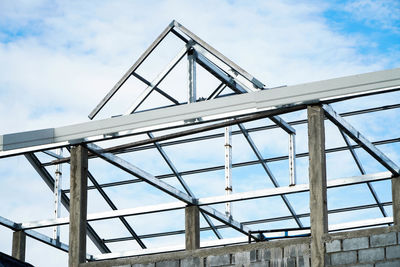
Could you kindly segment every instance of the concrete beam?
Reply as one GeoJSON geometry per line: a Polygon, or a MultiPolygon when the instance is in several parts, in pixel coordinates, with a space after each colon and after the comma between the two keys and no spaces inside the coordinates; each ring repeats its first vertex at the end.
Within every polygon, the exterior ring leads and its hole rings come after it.
{"type": "Polygon", "coordinates": [[[187,206],[185,209],[185,246],[186,250],[190,250],[199,249],[200,247],[200,234],[199,213],[199,208],[196,206],[187,206]]]}
{"type": "Polygon", "coordinates": [[[69,239],[69,267],[78,267],[80,263],[86,263],[86,237],[87,203],[87,184],[88,162],[87,150],[83,145],[79,145],[71,148],[70,177],[70,216],[69,239]]]}
{"type": "Polygon", "coordinates": [[[392,199],[393,217],[393,221],[395,225],[400,225],[400,177],[396,177],[392,178],[392,199]]]}
{"type": "Polygon", "coordinates": [[[308,117],[308,135],[309,157],[309,174],[310,196],[310,214],[311,236],[311,266],[321,267],[325,266],[325,250],[322,238],[328,231],[327,202],[326,162],[325,153],[324,113],[323,108],[319,105],[311,105],[307,107],[308,117]]]}
{"type": "Polygon", "coordinates": [[[21,261],[25,261],[26,240],[26,236],[25,232],[21,231],[15,231],[17,232],[13,232],[12,251],[12,257],[13,257],[21,261]]]}

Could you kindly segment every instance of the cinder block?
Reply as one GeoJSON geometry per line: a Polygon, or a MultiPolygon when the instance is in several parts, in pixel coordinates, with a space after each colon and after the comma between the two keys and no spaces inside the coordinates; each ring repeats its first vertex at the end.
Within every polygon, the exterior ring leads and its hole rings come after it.
{"type": "MultiPolygon", "coordinates": [[[[131,267],[131,265],[129,264],[125,265],[111,266],[113,267],[131,267]]],[[[135,267],[136,267],[136,266],[135,265],[135,267]]]]}
{"type": "Polygon", "coordinates": [[[269,261],[264,261],[262,262],[255,262],[250,264],[251,267],[271,267],[269,263],[269,261]]]}
{"type": "Polygon", "coordinates": [[[181,260],[180,267],[201,267],[201,262],[200,258],[186,258],[181,260]]]}
{"type": "Polygon", "coordinates": [[[349,266],[347,267],[374,267],[374,264],[358,264],[349,266]]]}
{"type": "MultiPolygon", "coordinates": [[[[221,255],[211,256],[207,257],[207,266],[214,266],[229,265],[232,263],[231,260],[231,254],[224,254],[226,255],[221,255]]],[[[157,265],[156,267],[158,267],[157,265]]]]}
{"type": "Polygon", "coordinates": [[[344,239],[343,242],[343,251],[355,250],[367,248],[369,247],[369,244],[368,237],[361,237],[359,238],[344,239]]]}
{"type": "Polygon", "coordinates": [[[370,248],[372,249],[359,250],[358,254],[360,263],[373,262],[384,259],[384,248],[370,248]]]}
{"type": "Polygon", "coordinates": [[[155,267],[155,263],[149,263],[147,264],[138,264],[128,265],[126,266],[137,267],[155,267]]]}
{"type": "Polygon", "coordinates": [[[158,267],[179,267],[180,265],[180,261],[178,260],[171,260],[173,261],[168,261],[156,262],[155,266],[158,267]]]}
{"type": "Polygon", "coordinates": [[[387,259],[400,258],[400,245],[395,245],[397,246],[392,246],[386,247],[386,257],[387,259]]]}
{"type": "Polygon", "coordinates": [[[286,261],[286,265],[284,266],[289,267],[296,267],[296,258],[287,258],[286,261]]]}
{"type": "Polygon", "coordinates": [[[346,252],[342,252],[332,253],[331,256],[331,265],[336,265],[353,264],[357,262],[357,252],[355,251],[350,251],[346,252]]]}
{"type": "Polygon", "coordinates": [[[341,251],[341,240],[332,240],[334,241],[327,242],[325,243],[326,249],[326,253],[336,252],[341,251]]]}
{"type": "Polygon", "coordinates": [[[230,262],[233,263],[239,266],[245,265],[246,266],[250,264],[250,252],[248,251],[244,251],[246,252],[238,252],[234,254],[234,262],[230,262]]]}
{"type": "Polygon", "coordinates": [[[264,259],[266,260],[273,261],[278,259],[282,259],[283,257],[282,248],[277,247],[275,248],[271,248],[265,249],[264,254],[264,259]]]}
{"type": "Polygon", "coordinates": [[[388,262],[390,261],[380,263],[376,263],[375,267],[399,267],[400,265],[400,260],[395,260],[397,261],[392,261],[388,262]]]}
{"type": "Polygon", "coordinates": [[[377,247],[384,246],[393,245],[397,244],[397,233],[393,232],[389,233],[376,235],[372,235],[370,238],[371,247],[377,247]]]}
{"type": "Polygon", "coordinates": [[[250,252],[250,262],[257,262],[261,260],[261,254],[259,250],[253,250],[251,251],[250,252]]]}

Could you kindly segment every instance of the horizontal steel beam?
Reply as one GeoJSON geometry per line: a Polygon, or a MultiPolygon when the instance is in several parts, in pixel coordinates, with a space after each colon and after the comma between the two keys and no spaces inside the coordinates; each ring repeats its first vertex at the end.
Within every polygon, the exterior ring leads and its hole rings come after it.
{"type": "Polygon", "coordinates": [[[328,101],[336,101],[353,97],[391,91],[400,90],[400,68],[346,77],[273,89],[226,97],[184,105],[176,106],[134,114],[56,128],[13,134],[0,135],[0,157],[10,156],[26,152],[54,148],[62,145],[96,141],[151,131],[192,124],[188,121],[201,117],[203,122],[235,116],[251,114],[268,110],[279,110],[283,111],[289,107],[303,107],[307,104],[328,101]]]}
{"type": "Polygon", "coordinates": [[[373,157],[397,177],[400,173],[400,168],[375,146],[359,132],[351,125],[333,110],[331,106],[324,104],[323,108],[327,117],[337,126],[358,144],[364,149],[373,157]]]}
{"type": "MultiPolygon", "coordinates": [[[[104,260],[117,258],[124,257],[130,257],[142,255],[156,254],[157,253],[179,251],[184,250],[184,246],[182,245],[180,246],[172,246],[152,249],[140,250],[136,250],[121,252],[97,255],[93,255],[93,260],[104,260]]],[[[366,220],[356,221],[348,223],[329,225],[329,232],[337,231],[368,227],[387,224],[393,222],[393,217],[384,217],[386,218],[381,218],[366,220]]],[[[233,238],[211,241],[205,241],[200,244],[202,248],[236,244],[245,243],[249,240],[245,237],[240,237],[238,238],[233,238]]],[[[272,238],[280,238],[284,239],[286,236],[279,236],[280,233],[267,233],[266,236],[272,238]]],[[[294,231],[290,231],[289,234],[307,234],[311,232],[308,230],[298,230],[294,231]]]]}
{"type": "MultiPolygon", "coordinates": [[[[69,246],[68,245],[63,243],[58,240],[49,237],[43,234],[33,230],[23,230],[25,234],[29,236],[34,239],[46,244],[63,251],[68,252],[69,248],[69,246]]],[[[17,223],[0,216],[0,225],[2,225],[14,231],[20,231],[22,230],[20,226],[21,225],[17,223]]],[[[88,254],[87,253],[86,259],[90,260],[92,259],[92,255],[88,254]]]]}
{"type": "MultiPolygon", "coordinates": [[[[238,193],[233,193],[229,195],[224,195],[220,196],[199,198],[193,201],[207,214],[215,214],[221,217],[221,213],[215,213],[215,211],[209,209],[206,205],[211,205],[229,202],[247,200],[266,197],[303,192],[309,191],[309,184],[301,184],[301,185],[273,188],[269,188],[260,190],[238,193]]],[[[162,212],[184,208],[188,205],[183,202],[172,202],[163,204],[147,206],[96,213],[87,215],[87,221],[116,218],[119,217],[139,215],[151,213],[162,212]]],[[[391,172],[383,172],[373,174],[337,179],[327,181],[327,187],[332,188],[357,184],[380,181],[393,178],[391,172]]],[[[69,217],[63,217],[65,218],[51,219],[32,222],[27,222],[19,224],[19,229],[29,229],[53,226],[67,224],[69,223],[69,217]]],[[[235,227],[242,229],[242,227],[238,223],[234,222],[235,227]]],[[[223,216],[225,218],[229,217],[223,216]]]]}

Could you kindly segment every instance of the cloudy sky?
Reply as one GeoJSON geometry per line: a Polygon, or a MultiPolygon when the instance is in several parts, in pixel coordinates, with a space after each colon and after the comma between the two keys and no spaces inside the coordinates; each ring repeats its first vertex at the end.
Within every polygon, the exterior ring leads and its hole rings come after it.
{"type": "MultiPolygon", "coordinates": [[[[175,19],[264,83],[268,87],[295,84],[355,74],[400,67],[400,4],[397,0],[333,1],[173,1],[0,1],[0,108],[1,134],[58,126],[88,121],[87,115],[166,26],[175,19]]],[[[52,216],[51,195],[39,177],[31,177],[34,173],[23,157],[1,161],[0,201],[11,205],[2,205],[0,215],[14,220],[39,219],[34,214],[40,214],[47,218],[52,216]],[[39,202],[27,211],[21,208],[22,204],[39,202]],[[30,183],[29,193],[17,186],[22,183],[30,183]],[[11,161],[20,167],[11,172],[8,167],[11,161]],[[45,213],[41,212],[44,206],[49,209],[45,213]]],[[[35,241],[28,241],[28,261],[39,266],[65,266],[65,254],[46,248],[35,241]],[[37,256],[45,251],[54,255],[49,261],[37,256]]],[[[132,101],[128,93],[119,95],[115,103],[99,115],[99,119],[124,112],[111,107],[129,106],[132,101]]],[[[0,251],[10,253],[11,231],[1,229],[0,251]]],[[[151,75],[169,54],[162,52],[160,58],[153,58],[155,64],[143,68],[143,74],[151,75]]],[[[174,40],[163,49],[175,51],[174,40]]],[[[173,155],[186,154],[182,152],[170,150],[173,155]]],[[[122,199],[123,193],[119,192],[113,197],[122,199]]],[[[128,201],[122,205],[130,206],[128,201]]],[[[145,227],[145,223],[136,227],[145,227]]]]}

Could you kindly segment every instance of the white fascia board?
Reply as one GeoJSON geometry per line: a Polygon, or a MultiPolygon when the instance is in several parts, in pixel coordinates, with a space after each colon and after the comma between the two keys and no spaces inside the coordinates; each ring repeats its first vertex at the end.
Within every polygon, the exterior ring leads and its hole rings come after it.
{"type": "Polygon", "coordinates": [[[106,119],[93,121],[62,127],[37,131],[42,134],[45,130],[54,136],[47,135],[42,138],[31,132],[4,135],[0,137],[0,147],[4,151],[0,151],[0,157],[11,156],[19,153],[40,150],[43,145],[51,148],[66,142],[71,144],[109,139],[115,136],[123,136],[190,124],[197,118],[202,118],[203,122],[211,120],[233,116],[246,115],[264,111],[282,109],[283,112],[285,108],[332,100],[338,100],[349,97],[360,96],[368,94],[400,89],[400,68],[393,69],[309,83],[254,92],[183,105],[154,110],[106,119]]]}

